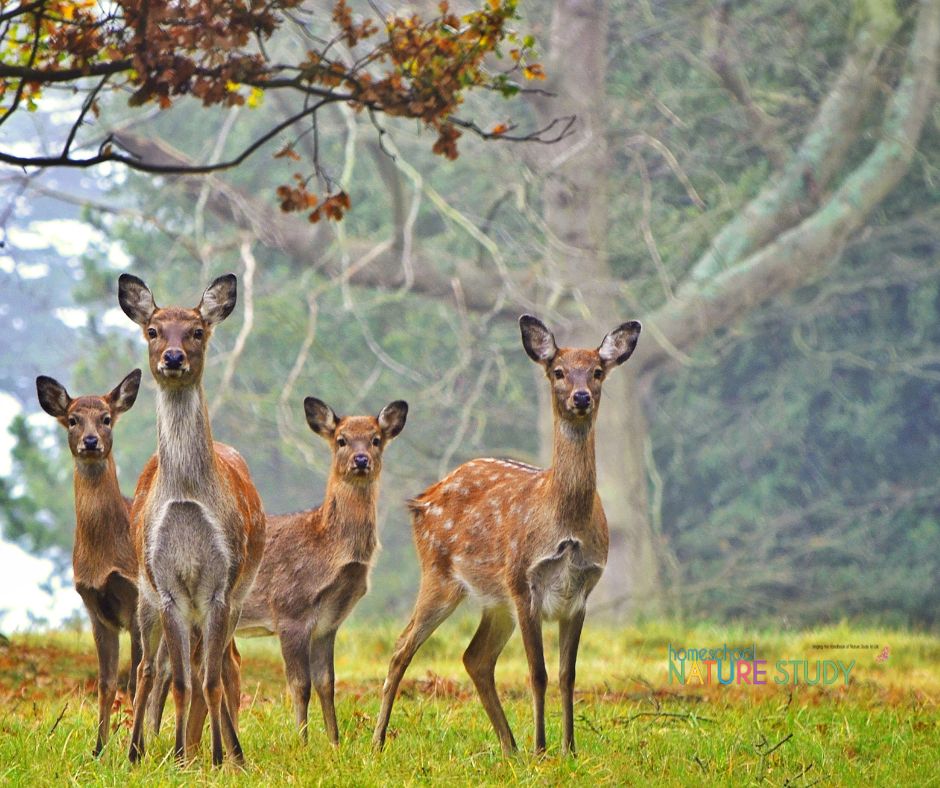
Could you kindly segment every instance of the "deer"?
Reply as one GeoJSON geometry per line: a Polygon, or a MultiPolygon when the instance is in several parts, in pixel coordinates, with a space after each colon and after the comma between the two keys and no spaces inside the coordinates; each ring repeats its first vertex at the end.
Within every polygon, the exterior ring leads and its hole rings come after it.
{"type": "Polygon", "coordinates": [[[218,277],[208,286],[196,308],[158,307],[148,286],[138,277],[125,273],[119,277],[118,301],[125,314],[141,327],[148,346],[149,367],[156,383],[157,452],[145,466],[138,480],[131,516],[140,571],[138,613],[142,645],[129,758],[133,764],[144,756],[144,721],[148,698],[154,685],[157,648],[162,634],[171,668],[176,720],[174,754],[179,765],[185,764],[192,750],[192,736],[187,737],[187,711],[193,697],[191,660],[201,652],[202,699],[209,712],[213,766],[223,763],[223,739],[236,763],[245,762],[233,715],[238,707],[239,664],[233,642],[234,630],[245,598],[259,567],[265,543],[265,513],[247,465],[235,448],[213,441],[202,380],[208,344],[214,328],[233,312],[237,297],[237,280],[233,274],[218,277]]]}
{"type": "Polygon", "coordinates": [[[641,329],[639,321],[625,322],[605,336],[598,349],[559,348],[551,331],[536,317],[524,314],[519,320],[523,346],[529,357],[543,368],[548,381],[553,412],[553,465],[545,470],[513,460],[482,458],[467,462],[408,502],[421,572],[419,591],[411,619],[397,641],[383,687],[381,706],[373,736],[374,748],[382,750],[397,689],[417,650],[468,595],[480,601],[483,609],[480,623],[462,658],[506,757],[517,748],[497,693],[494,675],[496,662],[518,622],[527,658],[533,707],[535,753],[545,751],[544,703],[547,680],[542,637],[542,620],[557,620],[559,629],[559,677],[563,716],[563,753],[575,755],[573,703],[577,654],[588,596],[606,568],[609,540],[607,522],[596,487],[595,428],[602,386],[608,374],[633,354],[641,329]]]}
{"type": "MultiPolygon", "coordinates": [[[[335,747],[340,742],[334,700],[334,645],[338,629],[368,590],[368,578],[378,546],[376,530],[379,481],[385,448],[404,428],[409,406],[403,400],[390,403],[376,416],[339,417],[324,401],[308,396],[304,401],[305,416],[310,429],[330,444],[332,459],[322,505],[292,514],[267,517],[266,545],[260,568],[245,602],[235,634],[242,637],[278,636],[297,725],[306,742],[311,688],[316,687],[328,737],[335,747]]],[[[164,688],[149,709],[154,728],[158,729],[170,678],[164,676],[164,688]]],[[[193,712],[187,724],[201,726],[202,720],[193,712]]]]}
{"type": "Polygon", "coordinates": [[[109,393],[102,396],[89,395],[71,398],[63,385],[51,377],[39,376],[36,380],[38,399],[43,410],[57,420],[67,431],[69,448],[74,461],[73,481],[76,517],[73,563],[74,585],[87,611],[92,628],[98,663],[98,723],[94,757],[99,756],[109,739],[111,710],[117,693],[120,631],[129,630],[131,639],[130,694],[134,695],[141,645],[137,621],[137,588],[138,564],[130,527],[130,500],[121,495],[113,453],[113,429],[119,416],[135,404],[142,372],[135,368],[109,393]]]}
{"type": "Polygon", "coordinates": [[[333,458],[321,506],[293,514],[269,517],[267,543],[259,572],[242,611],[237,631],[240,636],[278,635],[297,726],[306,742],[311,683],[318,694],[327,735],[334,747],[340,743],[334,701],[334,647],[337,630],[367,591],[369,574],[378,545],[376,529],[379,482],[385,448],[404,428],[409,405],[401,400],[386,405],[377,416],[338,416],[322,399],[307,397],[303,402],[306,420],[311,430],[329,443],[333,458]]]}

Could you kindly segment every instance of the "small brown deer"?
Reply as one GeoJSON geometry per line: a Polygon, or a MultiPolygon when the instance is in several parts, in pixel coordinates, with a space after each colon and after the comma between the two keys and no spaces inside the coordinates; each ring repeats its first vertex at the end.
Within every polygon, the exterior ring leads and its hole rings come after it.
{"type": "Polygon", "coordinates": [[[517,748],[496,691],[494,673],[496,662],[518,621],[527,657],[533,698],[536,753],[545,750],[544,699],[547,682],[542,639],[542,619],[558,619],[560,648],[559,677],[563,706],[563,751],[574,753],[573,698],[577,652],[588,595],[602,574],[608,554],[608,528],[596,487],[595,426],[603,381],[612,369],[627,360],[635,348],[641,328],[637,321],[626,322],[608,334],[597,349],[558,348],[550,330],[536,318],[525,314],[520,318],[523,346],[530,357],[544,367],[551,390],[554,421],[553,466],[544,470],[509,460],[477,459],[465,464],[409,502],[421,571],[420,589],[412,618],[397,642],[383,689],[382,703],[373,738],[376,748],[383,746],[395,696],[404,673],[418,648],[469,594],[481,600],[483,608],[482,621],[462,658],[506,755],[517,748]]]}
{"type": "Polygon", "coordinates": [[[139,616],[143,651],[134,703],[134,720],[129,757],[135,763],[144,753],[143,725],[148,698],[154,683],[157,648],[162,633],[170,661],[176,717],[175,756],[181,764],[189,755],[186,718],[192,695],[192,660],[197,642],[202,642],[202,695],[209,712],[213,765],[223,761],[223,733],[230,752],[238,761],[244,760],[232,713],[237,707],[238,663],[231,643],[242,604],[257,571],[264,548],[265,520],[262,504],[244,460],[233,448],[213,441],[202,383],[207,345],[213,328],[231,314],[236,304],[236,277],[230,274],[213,280],[196,308],[158,307],[144,281],[125,273],[119,278],[119,302],[124,312],[142,328],[149,350],[150,369],[157,384],[157,453],[146,465],[137,484],[132,514],[140,572],[139,587],[139,616]]]}
{"type": "Polygon", "coordinates": [[[312,684],[318,694],[328,736],[335,746],[340,742],[334,703],[334,644],[337,630],[367,590],[368,577],[377,544],[376,525],[379,479],[385,446],[404,429],[408,408],[404,401],[391,402],[375,417],[363,416],[339,417],[323,401],[309,396],[303,403],[309,428],[329,442],[333,458],[322,505],[312,510],[268,518],[267,542],[260,570],[243,609],[237,632],[245,636],[278,634],[297,723],[306,740],[308,709],[312,684]]]}
{"type": "Polygon", "coordinates": [[[94,755],[99,755],[109,738],[110,716],[117,689],[120,630],[128,629],[131,637],[130,693],[134,693],[141,647],[137,617],[137,588],[138,566],[130,524],[130,500],[123,497],[119,487],[112,450],[112,430],[119,416],[134,405],[138,392],[142,372],[137,368],[126,376],[116,388],[106,395],[71,398],[64,387],[53,378],[41,376],[36,379],[38,397],[41,407],[67,429],[69,447],[74,459],[74,487],[76,527],[73,555],[73,571],[75,587],[89,613],[98,659],[98,727],[94,755]]]}

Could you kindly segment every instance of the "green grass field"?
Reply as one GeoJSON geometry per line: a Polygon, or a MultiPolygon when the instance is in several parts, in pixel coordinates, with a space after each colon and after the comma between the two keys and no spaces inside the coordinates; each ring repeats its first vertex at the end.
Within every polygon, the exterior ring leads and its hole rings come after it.
{"type": "MultiPolygon", "coordinates": [[[[205,739],[200,760],[180,771],[171,758],[172,710],[140,766],[131,769],[126,758],[131,710],[127,699],[120,696],[111,742],[99,761],[91,757],[96,713],[94,655],[90,635],[70,632],[15,636],[0,647],[0,783],[14,785],[264,784],[275,785],[481,784],[704,784],[833,785],[940,784],[940,637],[844,626],[784,633],[741,628],[655,624],[623,628],[587,623],[579,661],[576,705],[578,758],[560,756],[560,703],[554,684],[547,696],[547,755],[531,755],[532,727],[525,663],[518,634],[513,637],[497,669],[497,680],[521,753],[505,760],[459,658],[475,627],[469,618],[447,622],[416,656],[395,709],[385,753],[373,754],[370,741],[382,680],[397,630],[392,626],[353,625],[341,631],[337,647],[337,703],[343,745],[336,751],[325,740],[317,699],[312,700],[310,741],[305,747],[294,729],[276,642],[270,639],[240,641],[243,659],[241,735],[248,766],[211,769],[205,739]],[[679,647],[757,646],[758,659],[856,660],[848,685],[687,686],[668,682],[667,644],[679,647]],[[816,649],[820,645],[878,645],[879,649],[816,649]],[[888,660],[879,663],[876,658],[885,644],[891,648],[888,660]]],[[[554,627],[545,627],[550,679],[555,680],[557,652],[554,627]]]]}

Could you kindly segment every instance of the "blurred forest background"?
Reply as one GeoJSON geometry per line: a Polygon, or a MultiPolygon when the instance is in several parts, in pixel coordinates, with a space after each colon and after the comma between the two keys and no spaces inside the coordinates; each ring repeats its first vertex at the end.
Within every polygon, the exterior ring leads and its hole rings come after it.
{"type": "MultiPolygon", "coordinates": [[[[554,97],[516,97],[513,118],[534,127],[569,112],[578,115],[575,133],[554,145],[485,141],[464,135],[456,161],[436,157],[414,123],[383,118],[383,145],[367,115],[330,107],[319,117],[319,159],[352,198],[352,209],[342,223],[315,223],[279,211],[274,192],[287,171],[274,143],[227,173],[205,177],[151,177],[112,166],[90,171],[0,169],[0,333],[0,387],[25,408],[11,428],[16,440],[12,473],[0,481],[2,536],[68,567],[72,534],[71,459],[59,426],[36,413],[35,375],[52,374],[76,394],[107,391],[135,366],[146,368],[141,397],[116,430],[115,452],[126,493],[155,446],[153,392],[140,333],[117,311],[116,276],[125,269],[147,280],[159,304],[195,305],[210,278],[232,270],[240,277],[239,307],[213,339],[206,383],[216,437],[244,453],[270,513],[319,504],[330,453],[303,421],[302,399],[318,395],[342,414],[370,412],[399,397],[411,403],[407,428],[386,455],[381,501],[381,555],[359,615],[403,617],[415,598],[417,567],[403,501],[472,456],[504,455],[543,465],[550,456],[550,418],[539,372],[522,351],[516,318],[533,311],[554,328],[560,344],[598,344],[606,331],[628,318],[645,323],[639,350],[606,384],[598,443],[600,489],[613,531],[611,557],[594,606],[612,616],[637,614],[795,624],[851,618],[935,628],[940,602],[940,115],[936,97],[940,2],[798,0],[522,0],[523,28],[534,34],[554,97]]],[[[211,162],[244,145],[263,121],[292,112],[290,101],[264,95],[259,107],[210,110],[184,104],[123,126],[123,133],[167,157],[211,162]]],[[[3,128],[7,142],[40,148],[58,116],[53,102],[3,128]]],[[[501,121],[511,107],[499,96],[473,95],[462,113],[488,123],[501,121]]],[[[102,101],[102,123],[120,123],[126,101],[102,101]]]]}

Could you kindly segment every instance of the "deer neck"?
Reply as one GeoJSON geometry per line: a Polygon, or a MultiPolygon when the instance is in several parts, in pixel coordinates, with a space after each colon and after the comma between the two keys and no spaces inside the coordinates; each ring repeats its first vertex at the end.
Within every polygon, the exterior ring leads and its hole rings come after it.
{"type": "Polygon", "coordinates": [[[131,542],[128,511],[120,491],[113,457],[109,455],[104,461],[90,463],[76,462],[74,473],[74,485],[76,516],[76,531],[73,552],[73,568],[76,582],[96,586],[101,585],[113,569],[123,570],[132,577],[136,575],[136,563],[131,542]]]}
{"type": "Polygon", "coordinates": [[[349,560],[369,562],[377,546],[376,533],[378,481],[364,484],[350,483],[331,477],[326,488],[322,517],[325,529],[337,542],[345,546],[344,553],[349,560]]]}
{"type": "Polygon", "coordinates": [[[594,419],[587,420],[582,424],[574,423],[556,416],[554,425],[553,460],[549,478],[552,494],[559,518],[566,521],[583,521],[592,511],[596,487],[596,473],[594,419]]]}
{"type": "Polygon", "coordinates": [[[167,494],[184,499],[196,497],[213,486],[216,480],[215,456],[207,406],[201,384],[179,388],[157,387],[157,427],[160,482],[167,494]]]}

